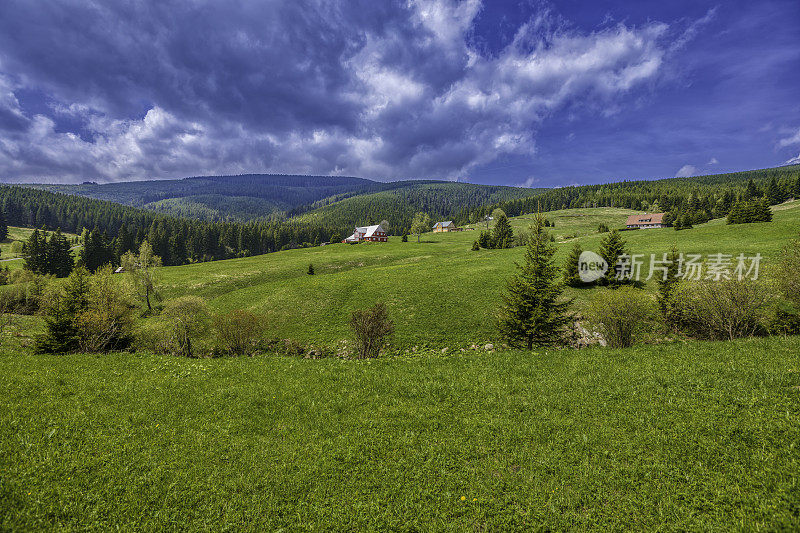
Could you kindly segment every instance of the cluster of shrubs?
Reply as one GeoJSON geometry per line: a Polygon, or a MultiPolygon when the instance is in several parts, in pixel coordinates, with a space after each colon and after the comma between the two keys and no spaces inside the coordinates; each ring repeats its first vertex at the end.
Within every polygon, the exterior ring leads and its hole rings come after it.
{"type": "Polygon", "coordinates": [[[334,357],[376,358],[386,346],[393,332],[394,326],[385,305],[380,303],[368,309],[353,312],[350,322],[354,342],[334,349],[325,346],[305,345],[291,339],[270,338],[266,316],[243,309],[212,312],[204,299],[197,296],[185,296],[162,302],[155,271],[131,268],[126,275],[116,275],[109,264],[93,273],[82,267],[75,268],[67,277],[62,279],[25,270],[12,271],[9,275],[13,284],[0,289],[0,317],[4,319],[14,314],[40,314],[44,320],[44,332],[35,336],[33,348],[36,353],[106,352],[137,349],[188,357],[209,356],[250,356],[262,353],[272,353],[313,358],[334,357]],[[140,321],[135,319],[148,316],[154,319],[140,321]]]}
{"type": "MultiPolygon", "coordinates": [[[[677,334],[704,340],[731,340],[750,336],[800,334],[800,241],[794,241],[784,249],[779,264],[772,274],[775,283],[735,277],[729,279],[689,281],[678,278],[675,271],[671,271],[666,279],[658,279],[658,292],[655,302],[646,292],[630,286],[600,292],[592,299],[586,316],[599,329],[607,343],[613,347],[623,347],[659,334],[677,334]]],[[[678,252],[674,248],[671,255],[676,256],[678,252]]]]}

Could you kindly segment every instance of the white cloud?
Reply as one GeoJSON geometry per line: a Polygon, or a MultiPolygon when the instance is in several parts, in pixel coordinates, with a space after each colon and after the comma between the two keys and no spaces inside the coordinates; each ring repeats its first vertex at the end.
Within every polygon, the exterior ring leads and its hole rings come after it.
{"type": "MultiPolygon", "coordinates": [[[[621,110],[620,96],[656,81],[669,52],[668,25],[653,22],[639,27],[621,24],[588,33],[564,30],[542,13],[520,28],[509,46],[490,56],[470,47],[469,33],[482,5],[479,0],[411,0],[406,7],[389,10],[396,18],[354,31],[343,24],[353,19],[342,5],[319,15],[293,19],[285,23],[313,24],[301,34],[319,37],[331,50],[318,51],[314,40],[300,51],[268,45],[258,25],[250,26],[253,15],[239,25],[222,61],[215,56],[196,62],[202,51],[169,48],[171,31],[156,39],[141,39],[154,63],[145,75],[114,70],[105,93],[79,101],[71,87],[52,97],[53,117],[24,115],[11,85],[0,77],[0,122],[14,122],[16,130],[4,132],[0,123],[0,173],[10,179],[113,180],[221,173],[258,172],[336,173],[383,178],[413,177],[454,179],[503,155],[534,155],[536,135],[543,121],[564,107],[612,114],[621,110]],[[144,116],[134,120],[119,113],[116,99],[128,101],[130,85],[152,101],[144,116]],[[64,132],[55,124],[63,115],[83,122],[87,131],[80,136],[64,132]],[[194,71],[208,64],[240,66],[242,72],[213,71],[208,77],[194,71]],[[265,76],[264,64],[283,76],[265,76]],[[124,87],[115,86],[119,79],[128,79],[124,87]]],[[[103,73],[129,64],[119,61],[109,68],[94,65],[86,72],[103,73]]],[[[678,174],[698,170],[686,164],[678,174]]],[[[118,28],[109,35],[137,30],[118,28]]],[[[114,20],[112,7],[108,7],[107,20],[114,20]]]]}
{"type": "Polygon", "coordinates": [[[797,154],[799,155],[788,160],[783,164],[787,165],[800,164],[800,154],[797,154]]]}
{"type": "Polygon", "coordinates": [[[699,169],[692,165],[688,164],[683,166],[679,169],[675,175],[675,177],[689,177],[697,175],[699,173],[699,169]]]}
{"type": "Polygon", "coordinates": [[[800,144],[800,128],[794,133],[794,134],[779,140],[778,146],[782,148],[793,145],[800,144]]]}
{"type": "Polygon", "coordinates": [[[719,163],[719,161],[714,157],[713,157],[708,161],[707,165],[715,165],[719,163]]]}

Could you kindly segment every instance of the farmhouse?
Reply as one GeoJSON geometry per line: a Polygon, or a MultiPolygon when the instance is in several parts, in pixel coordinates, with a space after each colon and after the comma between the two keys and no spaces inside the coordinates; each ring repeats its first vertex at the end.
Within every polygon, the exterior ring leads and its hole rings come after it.
{"type": "Polygon", "coordinates": [[[665,227],[663,221],[664,213],[657,213],[655,214],[648,214],[632,215],[628,217],[626,224],[628,229],[639,229],[660,228],[665,227]]]}
{"type": "Polygon", "coordinates": [[[433,226],[432,230],[434,233],[439,232],[444,232],[461,231],[461,228],[459,228],[451,221],[444,221],[442,222],[438,222],[433,226]]]}
{"type": "Polygon", "coordinates": [[[356,227],[354,233],[342,241],[345,243],[358,243],[366,241],[375,242],[388,242],[388,237],[381,225],[371,225],[373,226],[360,227],[356,227]]]}

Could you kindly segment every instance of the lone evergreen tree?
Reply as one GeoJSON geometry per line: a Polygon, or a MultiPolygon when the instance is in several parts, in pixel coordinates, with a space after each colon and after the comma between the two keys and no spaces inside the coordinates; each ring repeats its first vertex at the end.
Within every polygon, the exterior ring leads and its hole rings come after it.
{"type": "Polygon", "coordinates": [[[574,287],[578,287],[583,285],[583,281],[581,279],[579,273],[579,260],[580,256],[583,251],[581,245],[576,242],[571,249],[567,258],[566,261],[563,272],[564,283],[569,286],[574,287]]]}
{"type": "Polygon", "coordinates": [[[605,276],[600,280],[605,284],[615,287],[620,285],[625,281],[618,279],[617,272],[620,256],[626,254],[625,242],[620,235],[618,230],[614,229],[605,236],[601,242],[599,254],[607,262],[608,268],[605,276]]]}
{"type": "Polygon", "coordinates": [[[501,212],[496,220],[496,223],[493,231],[492,240],[495,248],[513,248],[513,231],[505,214],[501,212]]]}
{"type": "Polygon", "coordinates": [[[309,275],[314,275],[315,273],[314,269],[313,264],[310,263],[308,266],[307,273],[309,275]]]}
{"type": "Polygon", "coordinates": [[[675,289],[677,284],[680,280],[679,275],[679,262],[680,256],[677,248],[674,244],[665,258],[668,262],[665,269],[660,276],[656,278],[657,286],[657,301],[658,307],[666,326],[673,328],[678,324],[678,311],[675,300],[675,289]]]}
{"type": "Polygon", "coordinates": [[[513,346],[524,346],[530,350],[535,346],[555,344],[562,340],[566,326],[572,319],[567,310],[572,301],[560,301],[563,287],[558,280],[559,272],[553,258],[556,248],[552,245],[545,227],[544,217],[539,213],[535,218],[523,265],[517,265],[519,272],[508,281],[507,293],[503,298],[504,302],[499,314],[499,331],[513,346]]]}

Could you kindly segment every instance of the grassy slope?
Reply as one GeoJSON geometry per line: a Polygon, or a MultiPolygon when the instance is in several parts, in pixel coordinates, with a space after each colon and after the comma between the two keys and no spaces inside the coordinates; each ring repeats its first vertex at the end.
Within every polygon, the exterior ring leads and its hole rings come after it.
{"type": "MultiPolygon", "coordinates": [[[[265,312],[275,335],[313,342],[335,342],[348,336],[347,321],[352,310],[385,299],[397,324],[396,341],[403,346],[424,343],[454,347],[490,341],[494,335],[493,316],[506,280],[515,270],[514,262],[522,259],[524,249],[471,251],[470,246],[479,231],[466,231],[461,233],[424,235],[420,245],[413,236],[407,244],[394,237],[386,244],[336,245],[289,251],[249,258],[163,269],[168,296],[190,293],[207,297],[215,309],[247,308],[265,312]],[[306,276],[308,263],[313,263],[317,276],[306,276]]],[[[672,229],[644,230],[623,233],[633,253],[662,254],[675,242],[684,253],[761,253],[765,258],[761,266],[768,269],[780,249],[800,232],[800,201],[777,207],[773,223],[727,226],[723,220],[716,220],[691,230],[677,232],[672,229]]],[[[595,233],[600,221],[619,228],[631,211],[610,208],[558,211],[547,214],[556,224],[553,233],[558,239],[560,261],[576,239],[587,249],[597,250],[602,235],[595,233]]],[[[576,296],[578,309],[591,295],[594,289],[568,290],[568,296],[576,296]]],[[[516,230],[528,227],[531,217],[519,217],[511,221],[516,230]]]]}
{"type": "Polygon", "coordinates": [[[598,349],[536,353],[514,352],[359,361],[290,359],[276,357],[198,360],[143,355],[63,356],[0,355],[0,530],[85,529],[176,529],[321,530],[407,529],[454,530],[566,529],[773,530],[798,528],[800,518],[800,338],[771,338],[722,343],[691,343],[617,350],[598,349]]]}

